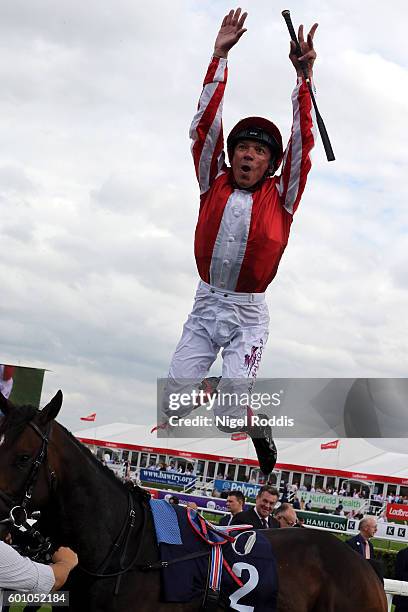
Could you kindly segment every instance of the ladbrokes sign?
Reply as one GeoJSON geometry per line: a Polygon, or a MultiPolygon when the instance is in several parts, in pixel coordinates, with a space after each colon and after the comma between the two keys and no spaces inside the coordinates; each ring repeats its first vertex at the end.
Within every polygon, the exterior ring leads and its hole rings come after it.
{"type": "Polygon", "coordinates": [[[386,515],[387,513],[387,518],[393,521],[404,521],[408,520],[408,505],[398,504],[387,504],[387,508],[386,515]]]}

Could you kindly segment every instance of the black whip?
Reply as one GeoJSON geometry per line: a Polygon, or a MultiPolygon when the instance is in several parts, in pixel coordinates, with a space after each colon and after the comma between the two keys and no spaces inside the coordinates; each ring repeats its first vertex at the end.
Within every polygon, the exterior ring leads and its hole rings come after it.
{"type": "MultiPolygon", "coordinates": [[[[313,91],[306,65],[302,62],[300,62],[302,70],[311,98],[315,111],[318,128],[326,154],[327,160],[330,161],[336,160],[334,154],[326,128],[322,118],[319,112],[313,91]]],[[[281,11],[287,25],[290,35],[296,46],[296,53],[298,57],[302,55],[301,48],[291,20],[290,11],[288,10],[281,11]]]]}

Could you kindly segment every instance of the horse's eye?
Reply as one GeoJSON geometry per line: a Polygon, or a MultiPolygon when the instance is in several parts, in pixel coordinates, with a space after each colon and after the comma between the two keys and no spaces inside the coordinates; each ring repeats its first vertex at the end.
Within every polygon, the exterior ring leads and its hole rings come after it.
{"type": "Polygon", "coordinates": [[[28,454],[20,454],[22,455],[17,455],[16,460],[17,465],[22,466],[26,465],[30,460],[31,458],[32,457],[28,454]]]}

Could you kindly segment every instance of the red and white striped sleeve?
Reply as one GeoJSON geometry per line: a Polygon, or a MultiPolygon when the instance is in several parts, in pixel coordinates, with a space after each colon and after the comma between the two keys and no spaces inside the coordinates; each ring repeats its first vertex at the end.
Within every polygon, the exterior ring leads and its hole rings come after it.
{"type": "Polygon", "coordinates": [[[316,139],[316,118],[309,91],[306,83],[303,78],[299,78],[292,95],[293,113],[293,122],[291,136],[284,155],[281,175],[277,183],[277,188],[284,208],[293,215],[297,208],[304,190],[308,173],[311,167],[311,159],[310,154],[316,139]]]}
{"type": "Polygon", "coordinates": [[[193,119],[190,129],[191,147],[195,169],[200,188],[200,193],[204,194],[209,188],[224,166],[224,161],[222,119],[223,98],[228,75],[227,60],[223,58],[213,57],[208,68],[198,106],[197,112],[193,119]]]}

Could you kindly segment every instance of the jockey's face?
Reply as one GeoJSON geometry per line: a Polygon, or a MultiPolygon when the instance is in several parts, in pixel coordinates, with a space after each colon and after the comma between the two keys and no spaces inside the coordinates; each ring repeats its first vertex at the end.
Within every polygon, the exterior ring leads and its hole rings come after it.
{"type": "Polygon", "coordinates": [[[270,515],[274,508],[278,500],[278,496],[265,491],[256,498],[256,509],[258,513],[262,518],[266,518],[270,515]]]}
{"type": "Polygon", "coordinates": [[[245,139],[236,143],[232,160],[232,168],[234,179],[238,186],[243,189],[247,189],[253,187],[256,183],[262,179],[268,169],[271,156],[271,152],[268,146],[260,142],[245,139]]]}
{"type": "Polygon", "coordinates": [[[242,511],[243,508],[242,503],[235,495],[229,495],[227,499],[226,504],[228,511],[233,515],[234,515],[242,511]]]}

